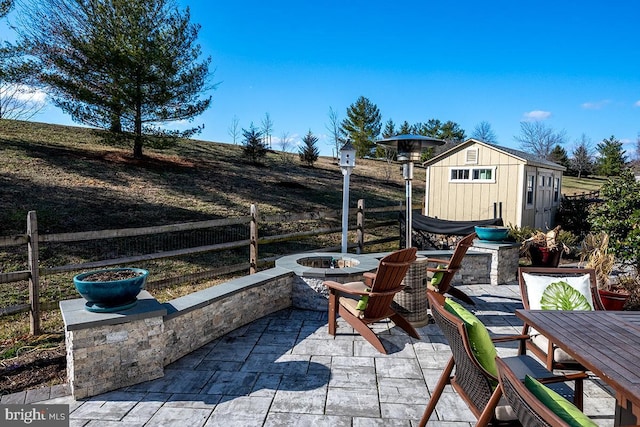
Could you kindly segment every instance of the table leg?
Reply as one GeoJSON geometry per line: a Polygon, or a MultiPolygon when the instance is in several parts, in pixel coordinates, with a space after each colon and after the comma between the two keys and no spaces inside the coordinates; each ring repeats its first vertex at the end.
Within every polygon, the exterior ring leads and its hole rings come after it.
{"type": "Polygon", "coordinates": [[[614,426],[623,426],[638,425],[638,419],[640,419],[640,408],[634,407],[633,403],[624,396],[617,394],[616,397],[616,404],[614,420],[614,426]]]}

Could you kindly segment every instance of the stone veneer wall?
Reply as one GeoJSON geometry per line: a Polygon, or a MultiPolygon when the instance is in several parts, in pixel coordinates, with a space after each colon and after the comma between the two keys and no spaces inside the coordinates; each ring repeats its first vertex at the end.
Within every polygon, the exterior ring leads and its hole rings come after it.
{"type": "MultiPolygon", "coordinates": [[[[290,272],[280,276],[275,276],[259,284],[246,286],[235,292],[224,294],[226,283],[171,301],[170,305],[178,310],[165,316],[164,326],[165,348],[164,365],[169,364],[190,353],[211,341],[259,318],[292,305],[292,284],[295,276],[290,272]],[[220,295],[210,295],[214,290],[220,295]]],[[[233,282],[251,281],[256,274],[239,279],[233,282]]]]}
{"type": "Polygon", "coordinates": [[[517,280],[517,272],[519,264],[519,259],[520,243],[492,243],[475,241],[472,250],[491,254],[490,271],[490,279],[489,283],[493,285],[505,284],[517,280]]]}
{"type": "MultiPolygon", "coordinates": [[[[485,284],[490,283],[490,274],[492,258],[490,254],[478,251],[474,247],[468,250],[464,258],[459,271],[454,276],[452,280],[452,285],[485,284]]],[[[448,260],[454,252],[451,250],[443,250],[439,251],[419,251],[417,255],[426,257],[444,260],[448,260]]],[[[438,264],[431,264],[428,266],[433,267],[438,264]]]]}
{"type": "Polygon", "coordinates": [[[65,336],[67,351],[67,375],[75,399],[93,396],[108,391],[164,376],[163,375],[164,342],[162,317],[158,316],[112,325],[106,325],[93,328],[67,331],[65,336]]]}
{"type": "Polygon", "coordinates": [[[276,268],[230,281],[162,304],[145,291],[140,292],[136,306],[121,313],[90,313],[84,309],[85,299],[60,301],[60,305],[65,327],[65,336],[67,352],[67,376],[74,399],[80,399],[164,376],[164,366],[211,341],[235,329],[271,313],[291,306],[293,273],[285,269],[276,268]]]}

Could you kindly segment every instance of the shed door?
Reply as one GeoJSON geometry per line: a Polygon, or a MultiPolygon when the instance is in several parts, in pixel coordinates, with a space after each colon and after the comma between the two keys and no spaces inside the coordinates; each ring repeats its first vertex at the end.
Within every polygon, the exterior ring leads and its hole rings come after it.
{"type": "Polygon", "coordinates": [[[551,226],[553,186],[553,176],[551,172],[538,171],[538,180],[536,188],[535,211],[535,228],[544,229],[551,226]]]}

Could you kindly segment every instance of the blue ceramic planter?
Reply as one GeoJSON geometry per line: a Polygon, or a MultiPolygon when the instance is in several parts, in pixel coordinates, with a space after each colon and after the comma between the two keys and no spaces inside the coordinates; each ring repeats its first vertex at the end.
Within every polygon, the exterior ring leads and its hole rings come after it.
{"type": "Polygon", "coordinates": [[[509,231],[509,227],[497,226],[475,226],[475,231],[479,239],[484,241],[497,242],[504,241],[508,237],[509,231]]]}
{"type": "Polygon", "coordinates": [[[117,268],[113,269],[99,270],[87,272],[77,275],[73,279],[74,285],[81,296],[87,300],[85,308],[89,311],[94,312],[114,312],[128,309],[136,305],[138,293],[143,289],[148,275],[148,271],[136,268],[117,268]],[[116,280],[102,281],[84,280],[89,276],[100,273],[131,271],[139,274],[135,277],[116,280]]]}

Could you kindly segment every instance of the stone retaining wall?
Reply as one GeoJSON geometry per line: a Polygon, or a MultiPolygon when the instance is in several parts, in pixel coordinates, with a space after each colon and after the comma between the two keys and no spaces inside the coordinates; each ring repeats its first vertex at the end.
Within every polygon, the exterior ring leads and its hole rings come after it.
{"type": "MultiPolygon", "coordinates": [[[[74,398],[80,399],[164,376],[164,367],[215,339],[268,314],[292,306],[294,301],[299,302],[296,296],[299,278],[291,268],[277,267],[237,279],[161,304],[146,291],[140,292],[137,306],[119,313],[93,313],[86,310],[83,298],[59,302],[65,326],[67,357],[67,376],[74,398]]],[[[470,250],[465,258],[462,269],[454,278],[454,283],[475,284],[494,283],[492,268],[492,254],[470,250]]],[[[421,251],[419,255],[445,259],[450,257],[451,251],[421,251]]],[[[308,308],[326,310],[326,299],[314,299],[308,308]]],[[[323,275],[316,279],[320,282],[329,278],[323,275]]],[[[373,258],[371,268],[375,267],[377,259],[373,258]]],[[[340,273],[350,274],[345,267],[340,273]]],[[[380,259],[385,254],[377,254],[380,259]]]]}
{"type": "Polygon", "coordinates": [[[277,268],[234,280],[161,304],[146,291],[141,292],[136,306],[121,313],[91,313],[83,309],[86,301],[82,299],[61,301],[60,305],[65,327],[65,336],[67,352],[67,376],[74,399],[84,398],[164,376],[164,366],[229,332],[271,313],[291,306],[293,272],[277,268]]]}

